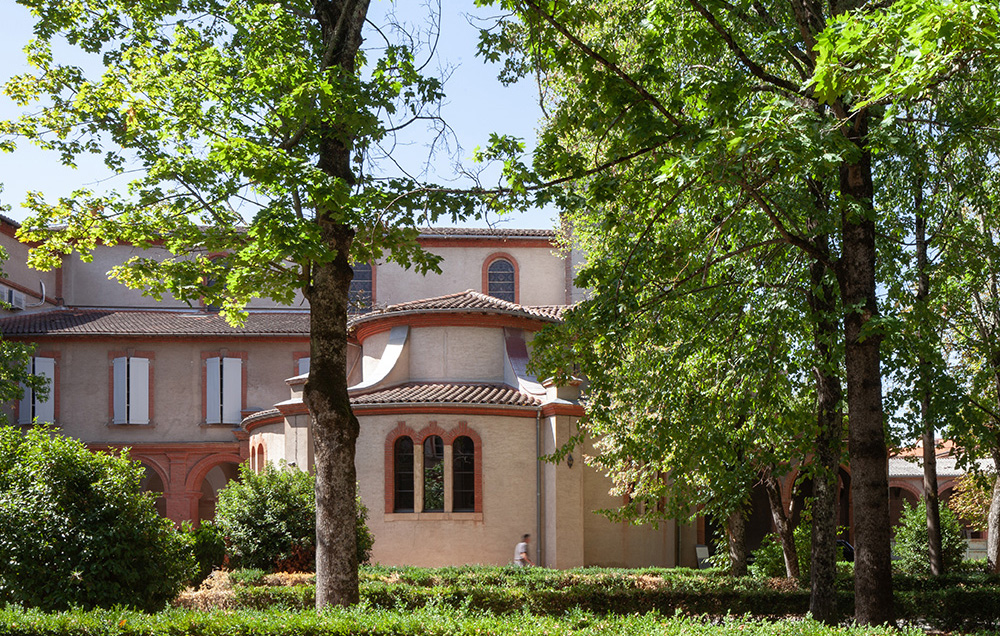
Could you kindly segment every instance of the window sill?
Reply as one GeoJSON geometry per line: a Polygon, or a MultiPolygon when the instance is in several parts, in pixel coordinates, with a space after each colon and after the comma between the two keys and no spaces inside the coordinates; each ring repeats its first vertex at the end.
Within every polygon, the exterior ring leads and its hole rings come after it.
{"type": "Polygon", "coordinates": [[[107,424],[107,428],[115,430],[136,429],[151,429],[155,428],[155,423],[151,422],[147,424],[115,424],[111,423],[107,424]]]}
{"type": "Polygon", "coordinates": [[[240,429],[240,423],[213,423],[211,424],[203,422],[199,424],[201,428],[218,429],[240,429]]]}
{"type": "Polygon", "coordinates": [[[416,522],[423,521],[466,521],[483,522],[483,512],[415,512],[411,513],[403,512],[398,513],[384,513],[384,521],[388,522],[403,521],[412,521],[416,522]]]}

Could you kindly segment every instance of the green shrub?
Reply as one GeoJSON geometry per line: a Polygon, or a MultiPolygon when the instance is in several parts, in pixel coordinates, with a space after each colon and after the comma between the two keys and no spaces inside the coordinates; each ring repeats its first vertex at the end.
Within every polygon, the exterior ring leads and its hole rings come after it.
{"type": "MultiPolygon", "coordinates": [[[[236,567],[260,569],[267,571],[312,571],[315,563],[315,477],[309,473],[285,466],[275,467],[269,464],[259,473],[253,471],[246,463],[240,466],[240,479],[232,481],[219,492],[216,514],[216,524],[226,538],[232,563],[236,567]]],[[[358,497],[357,502],[356,536],[358,549],[358,563],[366,563],[370,558],[370,553],[374,540],[365,523],[368,513],[358,497]]]]}
{"type": "Polygon", "coordinates": [[[0,427],[0,603],[7,601],[48,610],[64,609],[73,606],[87,608],[121,605],[146,610],[157,610],[173,599],[194,572],[194,558],[185,538],[175,530],[169,520],[157,516],[151,496],[139,490],[144,468],[129,459],[126,451],[120,456],[89,452],[80,441],[54,434],[44,427],[33,428],[23,435],[12,427],[0,427]]]}
{"type": "Polygon", "coordinates": [[[204,521],[196,528],[187,520],[181,526],[186,535],[197,563],[197,571],[190,581],[191,585],[196,587],[207,578],[210,573],[224,564],[226,553],[225,541],[222,533],[216,525],[209,521],[204,521]]]}
{"type": "MultiPolygon", "coordinates": [[[[750,575],[764,577],[784,577],[786,574],[783,551],[777,533],[772,533],[766,537],[760,548],[753,552],[753,562],[749,568],[750,575]]],[[[793,531],[793,535],[799,567],[799,581],[808,582],[810,578],[811,560],[811,521],[807,511],[793,531]]],[[[836,550],[836,557],[838,564],[838,572],[846,562],[843,553],[843,548],[838,546],[836,550]]]]}
{"type": "MultiPolygon", "coordinates": [[[[926,576],[930,574],[928,533],[924,505],[922,499],[916,507],[904,502],[900,523],[894,530],[894,554],[897,558],[894,562],[895,569],[904,574],[914,576],[926,576]]],[[[963,537],[961,525],[954,513],[946,506],[940,506],[940,520],[942,539],[942,555],[945,572],[956,571],[961,565],[966,549],[966,543],[963,537]]]]}

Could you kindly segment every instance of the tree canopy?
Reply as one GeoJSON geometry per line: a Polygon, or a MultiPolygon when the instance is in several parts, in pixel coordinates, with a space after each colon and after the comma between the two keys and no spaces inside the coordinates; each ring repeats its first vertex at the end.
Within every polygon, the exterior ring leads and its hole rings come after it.
{"type": "Polygon", "coordinates": [[[239,322],[248,301],[261,296],[288,304],[301,292],[311,307],[311,365],[304,396],[313,418],[317,487],[317,606],[357,601],[354,449],[359,429],[347,396],[346,325],[352,262],[390,260],[425,271],[435,269],[437,258],[418,247],[418,229],[443,215],[456,219],[475,214],[474,201],[408,177],[383,177],[373,170],[369,158],[410,124],[435,118],[435,106],[443,97],[441,80],[426,74],[414,57],[413,40],[390,41],[384,32],[371,32],[378,45],[362,49],[369,0],[304,0],[260,1],[182,0],[163,2],[120,0],[18,0],[35,15],[34,38],[25,51],[33,71],[10,79],[4,89],[27,113],[0,126],[4,149],[11,151],[24,139],[58,153],[66,164],[85,154],[99,154],[111,170],[129,177],[127,188],[106,194],[80,189],[54,203],[33,192],[26,203],[34,215],[23,224],[21,238],[37,242],[30,263],[40,267],[57,267],[62,256],[75,252],[87,260],[96,244],[164,248],[167,256],[137,254],[112,272],[122,282],[157,298],[168,293],[179,299],[221,307],[230,320],[239,322]],[[96,73],[63,52],[57,41],[102,60],[96,73]]]}

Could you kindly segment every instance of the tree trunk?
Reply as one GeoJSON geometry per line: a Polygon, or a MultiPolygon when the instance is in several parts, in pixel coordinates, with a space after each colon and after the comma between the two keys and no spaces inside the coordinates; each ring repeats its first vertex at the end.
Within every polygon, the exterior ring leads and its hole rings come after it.
{"type": "Polygon", "coordinates": [[[991,502],[988,515],[987,538],[987,557],[993,573],[1000,574],[1000,448],[995,447],[992,452],[994,462],[995,478],[991,496],[991,502]]]}
{"type": "Polygon", "coordinates": [[[781,487],[769,466],[762,471],[762,482],[767,493],[772,519],[781,543],[787,578],[798,579],[800,575],[797,552],[794,540],[793,531],[782,498],[781,487]]]}
{"type": "MultiPolygon", "coordinates": [[[[310,306],[310,373],[304,389],[304,400],[311,413],[316,479],[316,607],[355,604],[359,599],[355,522],[356,516],[356,484],[355,453],[360,424],[351,409],[347,388],[347,324],[349,289],[353,274],[350,264],[350,251],[355,231],[339,220],[349,217],[334,207],[338,203],[316,200],[316,217],[324,243],[334,256],[332,260],[313,264],[311,284],[305,290],[310,306]]],[[[312,0],[313,10],[321,29],[323,46],[323,66],[333,75],[353,76],[369,0],[312,0]]],[[[351,166],[354,137],[349,124],[340,125],[335,113],[328,113],[326,121],[317,125],[318,158],[317,167],[326,174],[348,186],[355,182],[351,166]]]]}
{"type": "Polygon", "coordinates": [[[348,257],[353,231],[342,226],[323,227],[324,233],[339,250],[335,261],[315,267],[314,285],[309,296],[311,311],[311,351],[309,378],[305,387],[305,399],[312,417],[316,490],[316,605],[318,609],[330,605],[351,605],[359,600],[355,523],[356,515],[355,493],[356,489],[355,450],[359,424],[351,409],[347,388],[346,372],[348,291],[352,275],[348,257]]]}
{"type": "Polygon", "coordinates": [[[876,257],[871,156],[867,146],[868,112],[856,111],[845,125],[844,135],[858,148],[860,156],[856,162],[841,164],[840,183],[842,202],[842,253],[837,272],[845,314],[845,363],[848,398],[849,448],[852,472],[852,488],[856,544],[855,578],[856,620],[861,625],[877,625],[894,622],[890,551],[890,530],[888,500],[888,461],[884,430],[880,361],[880,331],[875,321],[878,317],[875,276],[876,257]]]}
{"type": "Polygon", "coordinates": [[[728,547],[731,566],[731,574],[734,576],[747,576],[747,554],[745,536],[746,524],[746,520],[742,511],[737,511],[728,516],[726,530],[727,528],[728,547]]]}
{"type": "MultiPolygon", "coordinates": [[[[816,620],[829,624],[836,623],[836,551],[837,529],[838,475],[843,446],[844,425],[840,405],[842,394],[837,358],[838,322],[836,318],[835,288],[828,275],[828,268],[818,260],[814,260],[810,269],[811,281],[809,301],[814,329],[816,399],[817,435],[814,441],[810,583],[810,611],[816,620]]],[[[814,239],[825,251],[828,247],[828,238],[823,234],[814,239]]]]}
{"type": "MultiPolygon", "coordinates": [[[[923,486],[928,534],[930,569],[933,576],[939,576],[944,572],[936,464],[935,431],[931,412],[930,388],[932,379],[930,364],[922,350],[918,357],[919,381],[923,451],[923,486]]],[[[918,176],[914,200],[916,212],[915,225],[915,241],[917,264],[918,284],[915,296],[918,320],[924,321],[929,315],[926,308],[929,294],[929,279],[927,257],[926,220],[922,213],[923,189],[923,180],[918,176]]],[[[932,331],[928,325],[920,324],[918,335],[918,340],[931,337],[932,331]]]]}

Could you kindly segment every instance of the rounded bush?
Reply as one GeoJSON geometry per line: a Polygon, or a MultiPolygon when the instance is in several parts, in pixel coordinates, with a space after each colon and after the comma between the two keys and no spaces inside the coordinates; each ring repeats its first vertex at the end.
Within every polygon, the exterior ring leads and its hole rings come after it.
{"type": "MultiPolygon", "coordinates": [[[[917,506],[911,506],[904,501],[900,524],[894,528],[894,544],[893,551],[895,558],[894,565],[901,573],[913,576],[925,576],[930,575],[929,544],[924,503],[921,499],[917,506]]],[[[941,505],[940,510],[940,524],[941,528],[943,565],[946,572],[955,572],[961,565],[967,547],[958,518],[947,506],[941,505]]]]}
{"type": "Polygon", "coordinates": [[[5,425],[0,428],[0,600],[50,610],[61,610],[72,606],[85,608],[127,606],[148,611],[159,610],[175,597],[194,572],[194,558],[187,541],[168,520],[157,515],[151,495],[139,491],[144,469],[124,452],[119,456],[90,452],[80,441],[59,435],[44,427],[33,428],[25,434],[5,425]]]}
{"type": "Polygon", "coordinates": [[[181,526],[190,544],[197,563],[197,570],[190,582],[192,586],[198,586],[208,577],[211,572],[224,564],[226,553],[226,549],[224,537],[216,525],[209,521],[204,521],[196,528],[187,520],[181,526]]]}
{"type": "MultiPolygon", "coordinates": [[[[269,571],[312,571],[315,564],[315,536],[316,532],[315,477],[309,473],[285,466],[275,467],[269,464],[259,473],[253,471],[246,463],[240,466],[240,479],[232,481],[219,492],[215,523],[226,538],[232,565],[236,567],[259,569],[269,571]]],[[[370,551],[374,540],[365,523],[369,511],[357,499],[356,533],[359,563],[366,563],[370,558],[370,551]]]]}

